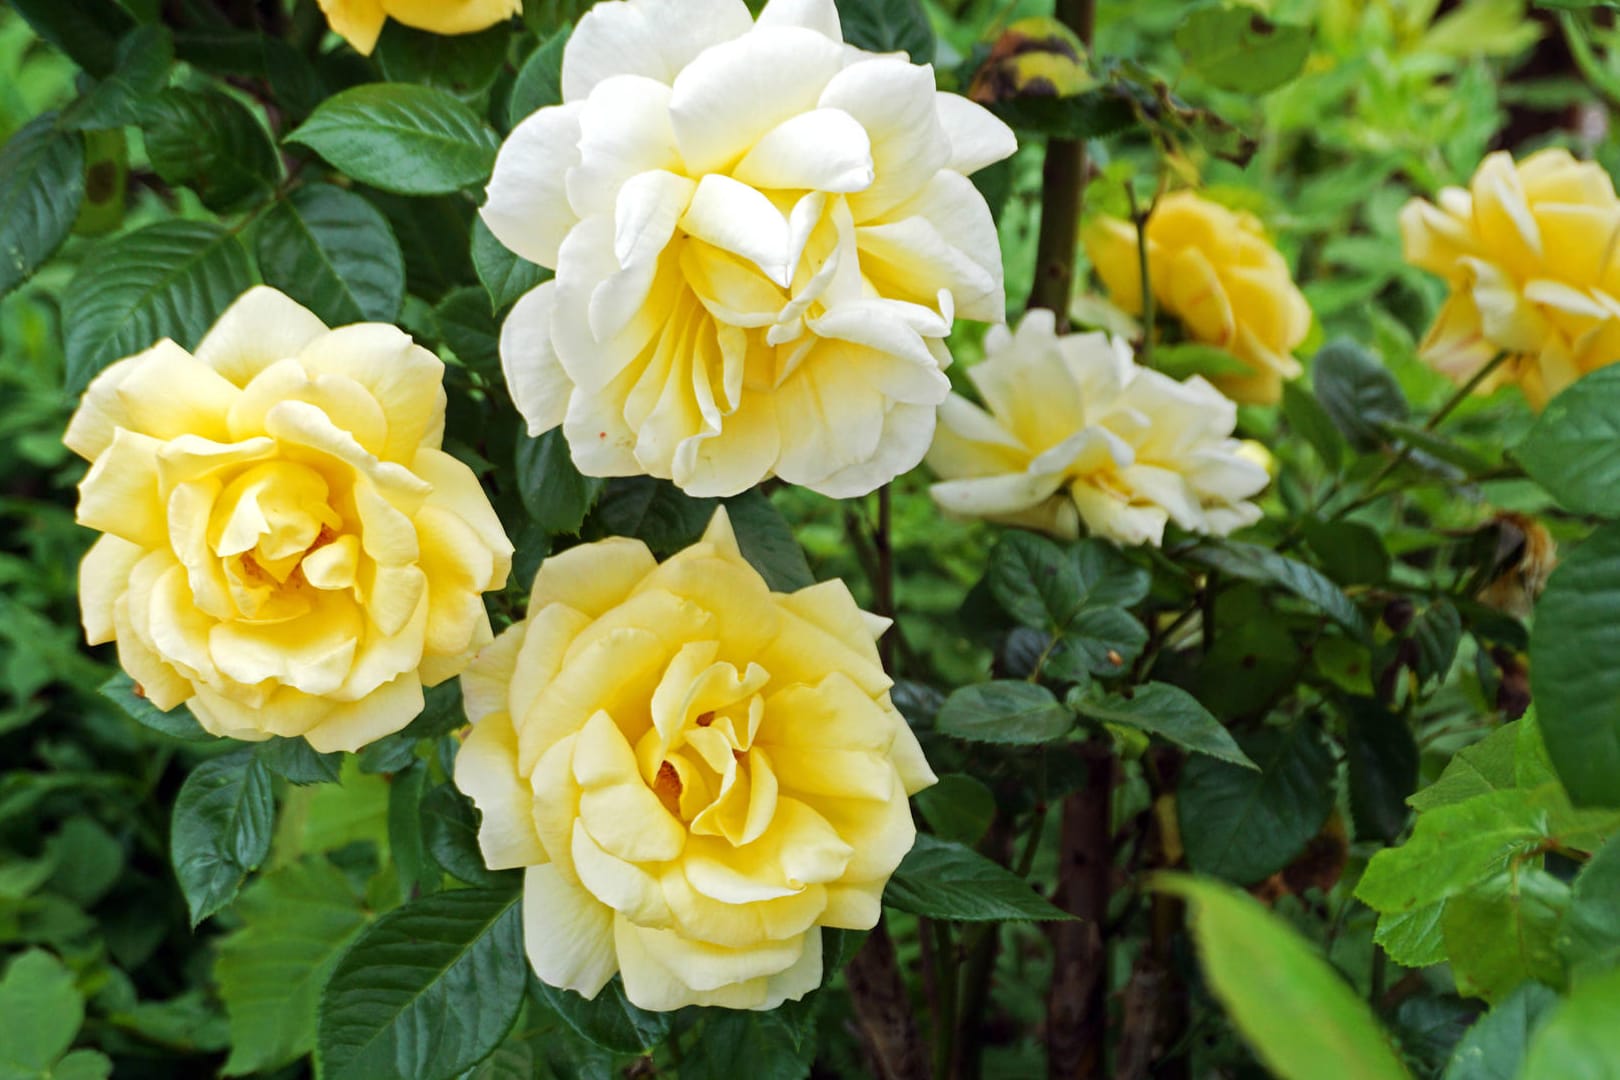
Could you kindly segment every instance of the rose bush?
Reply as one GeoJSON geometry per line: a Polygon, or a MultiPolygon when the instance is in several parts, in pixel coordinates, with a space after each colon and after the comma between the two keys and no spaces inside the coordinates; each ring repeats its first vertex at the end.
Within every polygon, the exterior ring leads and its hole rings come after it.
{"type": "Polygon", "coordinates": [[[984,108],[936,89],[931,68],[845,45],[833,0],[771,0],[755,23],[741,0],[617,0],[591,8],[568,39],[561,72],[562,105],[541,109],[513,130],[497,161],[482,219],[507,248],[557,274],[517,303],[502,329],[501,358],[513,399],[535,435],[561,424],[579,470],[595,477],[650,473],[697,495],[730,495],[772,476],[839,497],[864,494],[917,464],[927,447],[950,358],[942,343],[956,316],[998,322],[1004,317],[1002,270],[990,210],[966,175],[1013,153],[1013,133],[984,108]]]}
{"type": "Polygon", "coordinates": [[[301,735],[318,751],[353,750],[404,727],[423,709],[422,687],[453,678],[492,635],[480,594],[504,586],[513,549],[471,470],[440,449],[444,422],[443,363],[392,326],[362,324],[330,330],[311,313],[273,289],[249,291],[227,311],[191,355],[169,340],[110,366],[90,385],[63,440],[92,466],[80,487],[78,521],[103,534],[83,561],[79,584],[85,632],[92,644],[116,640],[120,662],[159,710],[185,703],[211,733],[251,741],[301,735]]]}
{"type": "Polygon", "coordinates": [[[450,35],[464,34],[483,30],[520,13],[523,0],[320,0],[320,6],[333,30],[362,54],[371,54],[387,20],[391,18],[405,25],[437,34],[450,35]]]}

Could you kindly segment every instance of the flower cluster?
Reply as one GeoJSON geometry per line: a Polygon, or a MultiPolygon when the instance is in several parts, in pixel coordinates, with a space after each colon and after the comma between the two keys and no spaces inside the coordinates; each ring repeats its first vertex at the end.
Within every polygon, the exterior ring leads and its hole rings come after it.
{"type": "Polygon", "coordinates": [[[353,750],[407,725],[423,709],[422,687],[454,677],[492,636],[480,593],[505,585],[513,549],[471,470],[440,449],[445,413],[442,363],[392,326],[365,323],[333,330],[279,292],[259,287],[231,307],[191,355],[170,340],[109,367],[91,383],[63,441],[92,465],[80,488],[78,522],[103,534],[81,564],[80,592],[84,626],[92,644],[116,640],[120,662],[160,710],[185,702],[209,732],[247,740],[303,735],[317,751],[353,750]]]}
{"type": "Polygon", "coordinates": [[[942,479],[930,492],[945,511],[1041,530],[1063,538],[1076,538],[1083,522],[1088,532],[1123,544],[1160,543],[1168,521],[1194,533],[1222,535],[1259,520],[1260,510],[1249,500],[1267,486],[1268,474],[1233,436],[1236,406],[1199,376],[1182,382],[1136,365],[1125,342],[1100,333],[1057,335],[1052,312],[1036,309],[1027,314],[1015,333],[994,326],[986,340],[986,359],[967,373],[990,412],[954,394],[941,408],[939,428],[926,461],[942,479]]]}
{"type": "Polygon", "coordinates": [[[360,53],[369,55],[373,50],[387,20],[391,18],[407,26],[443,35],[466,34],[486,29],[521,12],[521,0],[318,0],[333,31],[350,43],[360,53]]]}
{"type": "Polygon", "coordinates": [[[1444,188],[1435,204],[1415,199],[1402,210],[1400,223],[1407,261],[1446,278],[1452,292],[1422,344],[1420,353],[1433,367],[1461,383],[1475,375],[1499,353],[1508,353],[1508,362],[1481,385],[1487,391],[1506,382],[1516,383],[1536,409],[1583,374],[1620,359],[1620,261],[1613,257],[1620,231],[1620,205],[1611,178],[1598,164],[1577,162],[1565,149],[1539,151],[1516,165],[1506,152],[1491,153],[1481,164],[1468,189],[1444,188]]]}
{"type": "Polygon", "coordinates": [[[618,972],[631,1002],[656,1011],[703,1004],[762,1010],[801,996],[821,983],[821,926],[868,930],[878,918],[884,884],[915,839],[906,797],[935,781],[914,736],[891,702],[874,640],[888,622],[864,616],[841,581],[776,595],[742,557],[723,509],[700,542],[659,566],[640,541],[618,538],[578,547],[545,561],[533,585],[528,618],[503,633],[462,679],[472,730],[457,756],[455,780],[484,813],[479,840],[491,868],[525,867],[525,950],[543,980],[593,997],[618,972]]]}
{"type": "MultiPolygon", "coordinates": [[[[1213,376],[1218,389],[1238,401],[1271,405],[1279,400],[1283,382],[1298,376],[1302,369],[1292,354],[1309,332],[1312,311],[1292,279],[1287,262],[1267,238],[1258,220],[1248,213],[1235,212],[1188,190],[1162,197],[1146,221],[1147,270],[1158,309],[1177,318],[1192,339],[1225,349],[1251,369],[1247,374],[1213,376]]],[[[1086,252],[1114,302],[1131,315],[1141,315],[1144,309],[1138,230],[1128,222],[1100,215],[1081,230],[1086,252]]]]}
{"type": "Polygon", "coordinates": [[[499,155],[482,218],[502,244],[556,274],[517,303],[503,329],[500,354],[512,396],[534,434],[562,425],[577,467],[591,476],[653,474],[695,495],[731,495],[773,475],[838,498],[864,494],[918,464],[932,435],[936,408],[948,392],[946,338],[956,315],[999,323],[1005,314],[996,226],[968,174],[1013,152],[1012,131],[979,105],[935,89],[933,71],[896,55],[874,55],[844,44],[834,0],[771,0],[755,22],[742,0],[613,0],[587,12],[567,42],[562,69],[562,105],[539,110],[516,128],[499,155]]]}

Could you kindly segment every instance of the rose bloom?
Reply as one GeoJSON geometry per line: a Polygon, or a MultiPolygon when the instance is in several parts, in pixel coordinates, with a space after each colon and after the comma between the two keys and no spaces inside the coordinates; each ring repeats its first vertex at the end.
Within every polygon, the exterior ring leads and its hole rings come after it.
{"type": "Polygon", "coordinates": [[[1620,358],[1620,269],[1612,255],[1620,228],[1620,204],[1609,176],[1599,165],[1576,161],[1567,151],[1557,147],[1535,153],[1516,166],[1506,151],[1487,155],[1467,189],[1442,189],[1437,205],[1415,198],[1401,211],[1400,222],[1407,261],[1447,279],[1452,292],[1421,345],[1421,355],[1432,367],[1464,383],[1501,352],[1509,353],[1509,361],[1481,385],[1483,392],[1512,381],[1536,409],[1580,376],[1620,358]]]}
{"type": "Polygon", "coordinates": [[[317,751],[353,750],[407,725],[423,708],[422,687],[454,677],[492,636],[480,593],[505,585],[513,549],[471,470],[440,449],[445,411],[442,362],[390,325],[362,324],[331,330],[285,295],[263,286],[246,293],[225,313],[192,355],[170,340],[109,367],[91,383],[63,438],[68,447],[92,464],[80,487],[78,522],[103,533],[80,565],[83,624],[91,644],[116,641],[121,664],[159,710],[187,702],[203,728],[247,741],[302,734],[317,751]]]}
{"type": "MultiPolygon", "coordinates": [[[[1309,332],[1312,312],[1292,279],[1286,260],[1268,240],[1259,221],[1250,213],[1233,211],[1187,190],[1162,197],[1146,223],[1149,275],[1157,309],[1178,319],[1191,339],[1223,348],[1252,369],[1248,374],[1215,376],[1213,381],[1225,394],[1241,402],[1272,404],[1279,401],[1283,382],[1297,377],[1303,369],[1292,354],[1309,332]]],[[[1115,304],[1136,317],[1144,312],[1137,229],[1129,222],[1100,215],[1081,230],[1085,250],[1115,304]]]]}
{"type": "Polygon", "coordinates": [[[457,35],[480,31],[521,13],[521,0],[318,0],[331,28],[359,52],[368,55],[372,52],[387,19],[391,17],[404,25],[442,35],[457,35]]]}
{"type": "Polygon", "coordinates": [[[1040,530],[1068,540],[1079,536],[1082,521],[1090,533],[1125,545],[1160,544],[1167,521],[1196,534],[1223,535],[1259,520],[1260,510],[1249,500],[1267,486],[1269,475],[1254,449],[1233,438],[1236,406],[1200,376],[1181,382],[1135,363],[1125,342],[1100,333],[1057,335],[1052,312],[1034,308],[1014,333],[995,326],[986,338],[986,359],[967,372],[990,412],[954,394],[945,402],[927,464],[944,480],[930,488],[936,503],[947,512],[1040,530]]]}
{"type": "Polygon", "coordinates": [[[765,1010],[813,990],[822,980],[821,927],[869,929],[879,916],[885,882],[915,841],[907,796],[935,782],[913,733],[893,706],[874,642],[888,621],[866,616],[838,580],[778,595],[744,559],[722,508],[701,541],[659,566],[641,542],[620,537],[573,548],[544,562],[534,583],[527,619],[504,632],[462,677],[467,713],[474,724],[455,762],[455,782],[482,810],[480,844],[491,869],[525,867],[524,919],[528,959],[543,981],[593,998],[618,971],[630,1002],[655,1011],[700,1004],[765,1010]]]}
{"type": "Polygon", "coordinates": [[[501,351],[508,386],[533,435],[561,424],[578,468],[591,476],[651,474],[700,496],[735,494],[772,475],[839,498],[864,494],[917,464],[927,447],[937,405],[948,391],[946,337],[956,315],[999,323],[1005,314],[996,226],[968,174],[1014,151],[1012,131],[972,101],[935,91],[933,69],[844,45],[834,0],[771,0],[755,24],[742,0],[610,0],[588,11],[567,42],[560,81],[564,104],[540,110],[514,129],[497,160],[482,218],[504,245],[556,275],[520,300],[503,327],[501,351]]]}

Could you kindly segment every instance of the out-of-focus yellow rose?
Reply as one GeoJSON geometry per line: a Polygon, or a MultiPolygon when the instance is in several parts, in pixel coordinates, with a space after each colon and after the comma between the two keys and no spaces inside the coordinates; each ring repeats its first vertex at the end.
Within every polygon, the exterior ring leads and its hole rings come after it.
{"type": "Polygon", "coordinates": [[[1599,165],[1580,162],[1559,147],[1535,153],[1516,166],[1507,152],[1492,153],[1483,160],[1468,189],[1445,188],[1435,204],[1415,198],[1402,210],[1400,221],[1406,258],[1412,264],[1446,278],[1453,291],[1422,343],[1421,355],[1432,367],[1463,383],[1503,351],[1510,356],[1479,388],[1486,393],[1507,382],[1516,383],[1536,409],[1582,375],[1620,359],[1620,268],[1614,249],[1620,234],[1620,207],[1611,178],[1599,165]]]}
{"type": "Polygon", "coordinates": [[[352,750],[406,726],[423,708],[422,688],[455,676],[492,636],[480,593],[505,585],[513,549],[471,470],[441,450],[445,407],[442,362],[391,325],[361,324],[333,330],[283,294],[261,286],[247,293],[225,313],[192,355],[168,339],[103,371],[90,385],[63,440],[92,466],[80,487],[78,522],[103,534],[81,563],[80,594],[85,631],[92,644],[116,640],[121,664],[160,710],[185,702],[210,733],[248,740],[303,735],[317,751],[352,750]]]}
{"type": "MultiPolygon", "coordinates": [[[[1312,314],[1285,261],[1252,214],[1233,211],[1187,190],[1160,198],[1146,225],[1149,273],[1157,309],[1178,319],[1192,339],[1224,348],[1252,369],[1250,374],[1216,376],[1212,380],[1222,392],[1238,401],[1269,405],[1280,399],[1282,383],[1300,375],[1302,368],[1292,354],[1309,332],[1312,314]]],[[[1099,215],[1082,229],[1084,249],[1115,303],[1133,316],[1144,313],[1137,230],[1132,223],[1099,215]]]]}
{"type": "Polygon", "coordinates": [[[592,997],[618,972],[630,1001],[652,1011],[699,1004],[764,1010],[805,994],[822,980],[820,926],[866,930],[876,923],[886,880],[915,841],[907,797],[935,781],[915,738],[893,704],[873,640],[888,623],[863,614],[842,582],[827,582],[789,594],[774,594],[741,555],[723,509],[700,542],[659,566],[639,540],[612,539],[571,549],[544,562],[533,586],[528,618],[503,633],[468,669],[462,684],[472,729],[457,757],[454,780],[482,810],[480,844],[490,868],[526,867],[524,913],[527,954],[541,980],[592,997]]]}
{"type": "Polygon", "coordinates": [[[387,19],[392,18],[404,25],[442,35],[457,35],[481,31],[521,12],[521,0],[318,0],[331,28],[362,54],[371,54],[387,19]]]}
{"type": "Polygon", "coordinates": [[[503,326],[500,355],[511,395],[534,435],[562,424],[576,466],[590,476],[661,476],[695,496],[733,495],[772,475],[838,498],[865,494],[919,463],[931,437],[936,407],[949,390],[944,342],[956,315],[998,323],[1005,317],[1002,267],[994,220],[968,175],[1015,150],[1013,132],[980,105],[936,90],[933,69],[846,45],[834,0],[770,0],[755,22],[743,0],[609,0],[585,14],[566,44],[561,74],[562,105],[539,110],[515,129],[500,151],[481,216],[495,236],[514,252],[556,273],[518,302],[503,326]]]}
{"type": "Polygon", "coordinates": [[[1236,406],[1200,376],[1182,382],[1134,364],[1128,344],[1100,333],[1057,336],[1053,313],[1039,308],[1027,313],[1015,334],[994,326],[986,339],[986,359],[968,372],[990,412],[953,394],[941,408],[938,428],[926,462],[944,480],[930,488],[934,499],[947,512],[1041,530],[1068,540],[1077,537],[1082,521],[1090,533],[1123,544],[1160,543],[1167,521],[1199,534],[1223,535],[1259,520],[1260,510],[1249,500],[1269,483],[1266,467],[1256,461],[1252,447],[1233,438],[1236,406]]]}

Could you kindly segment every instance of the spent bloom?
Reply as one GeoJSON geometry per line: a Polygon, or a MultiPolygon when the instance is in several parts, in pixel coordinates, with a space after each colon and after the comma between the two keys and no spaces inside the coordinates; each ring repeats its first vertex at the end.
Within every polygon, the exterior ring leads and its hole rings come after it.
{"type": "Polygon", "coordinates": [[[1620,233],[1620,203],[1609,175],[1597,164],[1579,162],[1562,148],[1538,151],[1517,165],[1506,151],[1487,155],[1467,188],[1442,189],[1437,204],[1414,198],[1401,212],[1400,223],[1407,261],[1445,278],[1452,291],[1420,347],[1426,362],[1457,382],[1464,382],[1504,351],[1509,359],[1480,388],[1486,392],[1504,383],[1517,383],[1535,409],[1585,373],[1620,359],[1620,264],[1613,256],[1620,233]]]}
{"type": "MultiPolygon", "coordinates": [[[[1157,309],[1178,319],[1191,339],[1225,349],[1248,367],[1249,373],[1217,376],[1213,381],[1225,394],[1239,401],[1270,405],[1280,399],[1282,383],[1298,376],[1303,369],[1292,354],[1309,332],[1312,314],[1285,261],[1253,214],[1234,211],[1186,190],[1161,197],[1146,222],[1148,273],[1157,309]]],[[[1081,234],[1087,254],[1114,302],[1133,316],[1144,312],[1137,228],[1129,222],[1101,215],[1086,224],[1081,234]]]]}
{"type": "Polygon", "coordinates": [[[391,325],[360,324],[333,330],[283,294],[263,286],[243,294],[191,354],[169,340],[109,367],[90,384],[63,440],[92,465],[80,486],[78,522],[103,533],[80,565],[83,626],[91,643],[116,641],[120,662],[156,707],[166,710],[185,701],[208,732],[247,740],[303,735],[317,751],[352,750],[406,726],[423,708],[422,687],[454,677],[492,636],[480,593],[505,585],[513,549],[471,470],[440,449],[446,407],[442,362],[391,325]]]}
{"type": "Polygon", "coordinates": [[[360,53],[369,55],[373,51],[386,21],[391,18],[405,25],[440,35],[457,35],[481,31],[521,12],[521,0],[318,0],[332,30],[347,41],[360,53]]]}
{"type": "Polygon", "coordinates": [[[864,494],[918,463],[932,434],[935,408],[948,392],[946,337],[956,315],[999,323],[1005,314],[996,226],[968,174],[1013,152],[1013,133],[981,106],[935,89],[932,69],[844,44],[834,0],[770,0],[755,23],[742,0],[609,0],[585,14],[565,46],[561,79],[563,104],[539,110],[514,129],[497,160],[482,218],[503,245],[556,274],[518,302],[502,330],[501,357],[512,397],[535,435],[561,424],[577,466],[590,476],[653,474],[697,495],[729,495],[774,475],[836,497],[864,494]]]}
{"type": "Polygon", "coordinates": [[[1259,520],[1261,510],[1249,500],[1265,487],[1270,478],[1251,448],[1233,438],[1236,406],[1200,376],[1181,382],[1136,364],[1125,342],[1100,333],[1057,335],[1053,313],[1037,308],[1027,314],[1015,333],[995,326],[986,338],[986,359],[967,372],[989,412],[954,394],[941,406],[938,430],[926,461],[943,480],[930,489],[937,504],[950,513],[1036,529],[1064,539],[1078,537],[1082,522],[1089,533],[1123,544],[1160,543],[1167,521],[1198,534],[1223,535],[1259,520]]]}
{"type": "Polygon", "coordinates": [[[701,541],[660,565],[641,542],[621,537],[575,547],[541,564],[525,619],[499,635],[462,677],[471,729],[456,759],[455,782],[481,809],[480,845],[490,868],[524,868],[526,952],[541,980],[592,997],[618,972],[630,1002],[653,1011],[698,1004],[767,1010],[816,988],[822,976],[821,927],[869,929],[878,918],[885,883],[916,838],[907,796],[935,782],[919,745],[893,704],[873,640],[888,622],[865,615],[838,580],[780,595],[743,559],[723,508],[701,541]]]}

